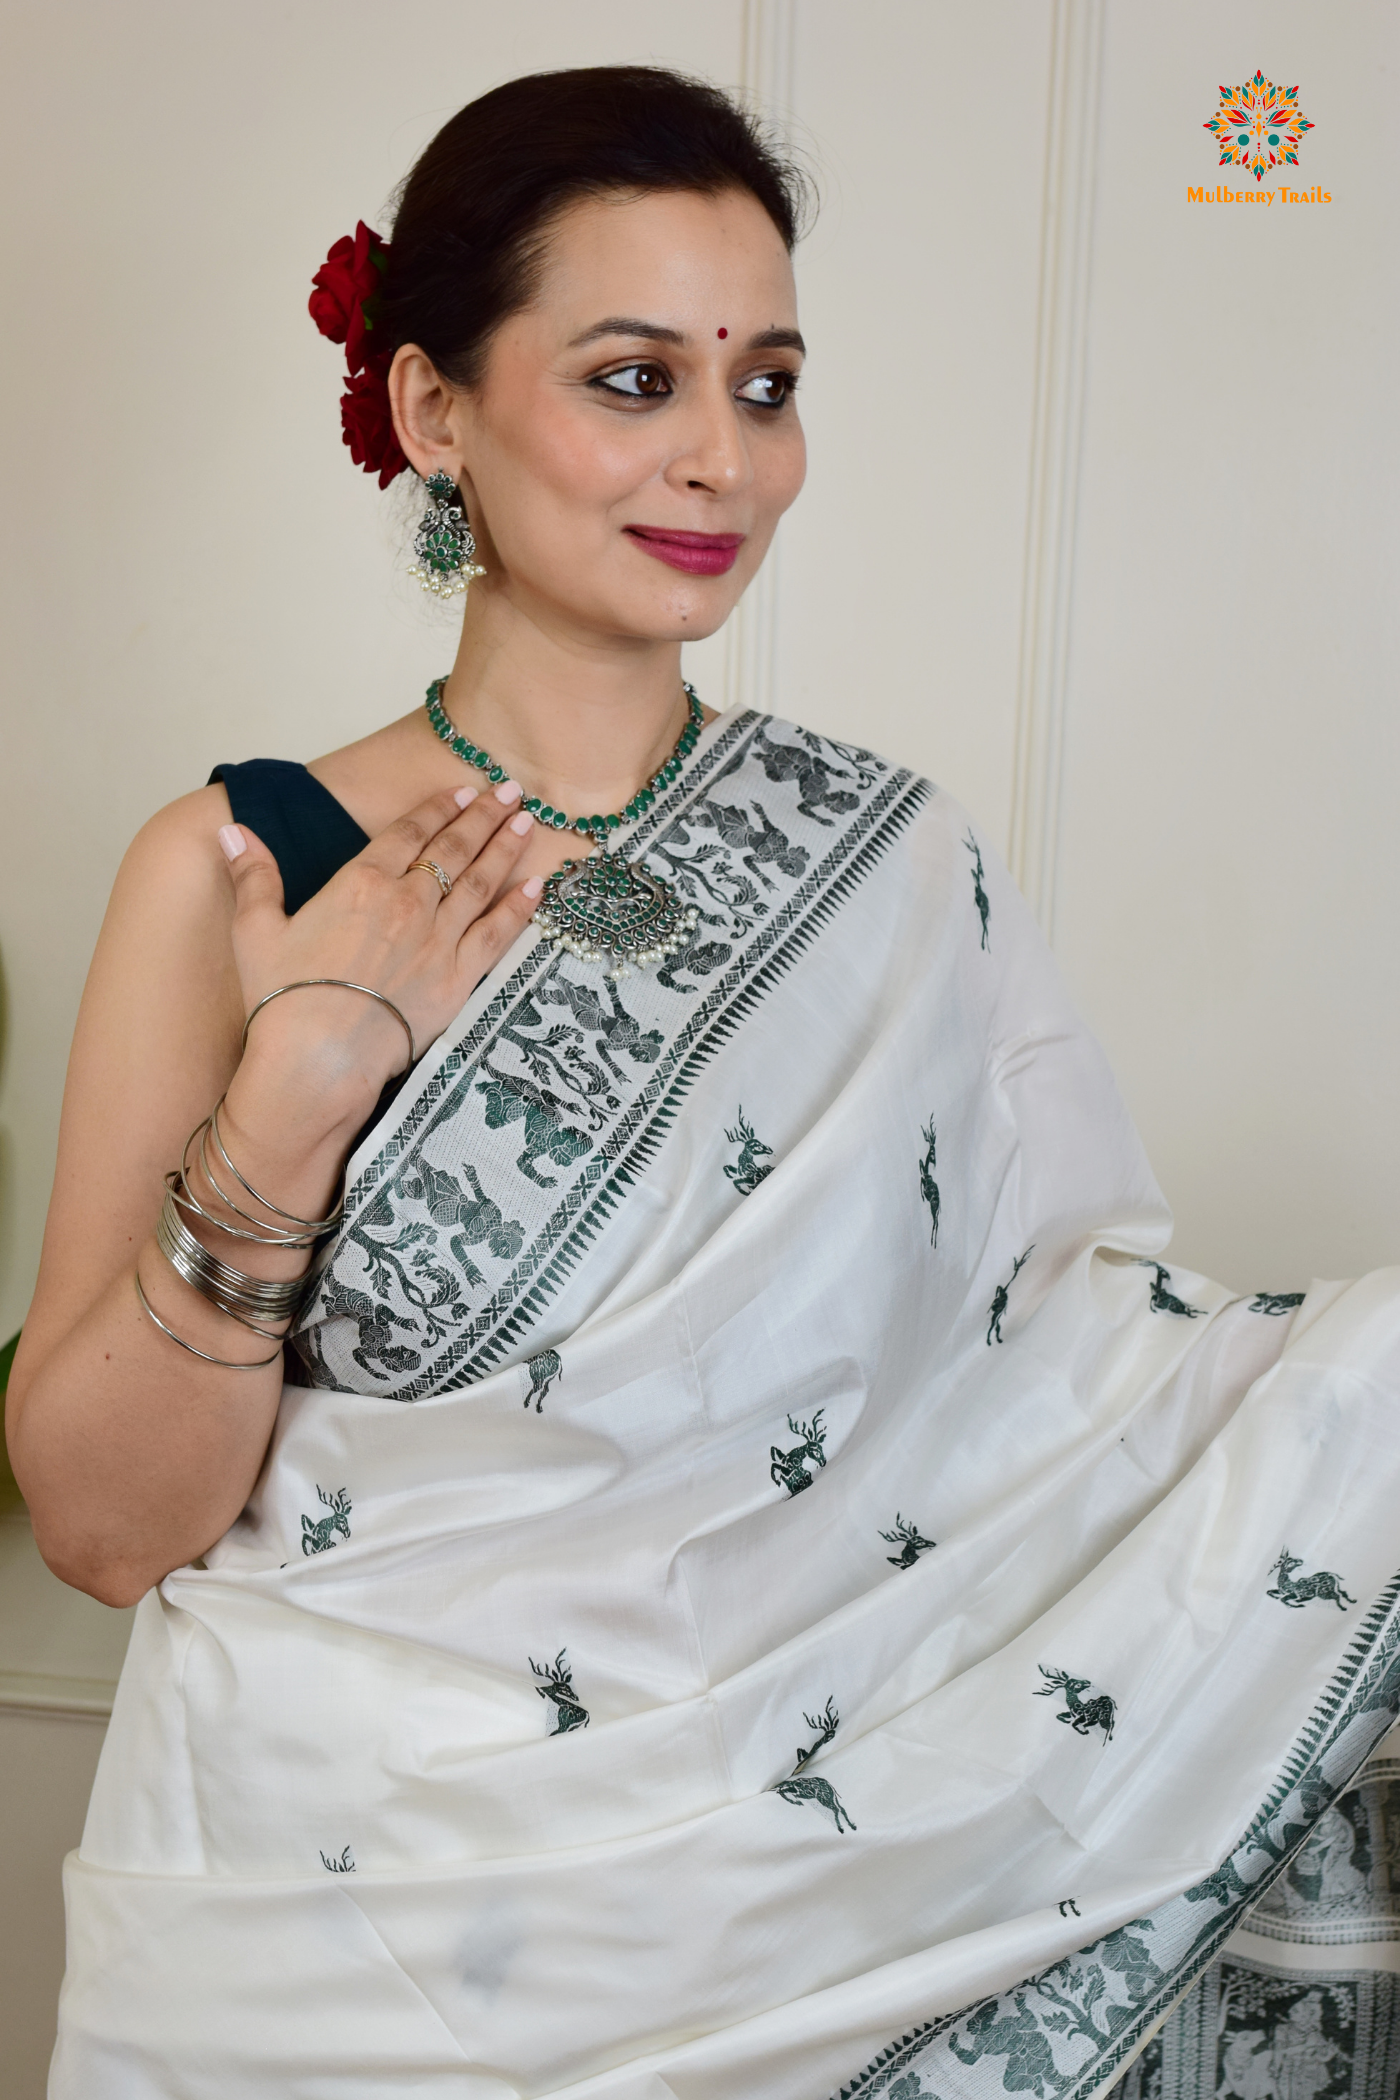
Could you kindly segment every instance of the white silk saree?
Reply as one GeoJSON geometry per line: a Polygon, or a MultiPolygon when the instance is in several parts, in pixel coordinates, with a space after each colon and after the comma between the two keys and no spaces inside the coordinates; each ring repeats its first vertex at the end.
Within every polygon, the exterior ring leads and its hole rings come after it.
{"type": "Polygon", "coordinates": [[[387,2093],[465,2100],[802,2100],[1091,2094],[1113,2083],[1296,1859],[1400,1710],[1400,1277],[1241,1298],[1162,1259],[1170,1222],[1100,1053],[1073,1012],[1029,915],[980,834],[938,790],[866,753],[752,713],[720,718],[629,843],[701,913],[682,956],[617,983],[526,931],[351,1159],[345,1220],[298,1336],[309,1384],[289,1385],[257,1492],[205,1565],[172,1573],[141,1605],[82,1844],[67,1866],[70,1956],[51,2091],[57,2100],[362,2100],[387,2093]]]}

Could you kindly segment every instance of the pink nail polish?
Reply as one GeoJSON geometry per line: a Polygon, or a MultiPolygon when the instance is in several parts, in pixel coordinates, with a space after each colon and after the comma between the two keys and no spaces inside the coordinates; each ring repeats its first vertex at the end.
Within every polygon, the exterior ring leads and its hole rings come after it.
{"type": "Polygon", "coordinates": [[[520,799],[523,791],[519,783],[512,780],[507,780],[499,785],[495,791],[496,799],[505,804],[509,804],[520,799]]]}
{"type": "Polygon", "coordinates": [[[242,831],[237,825],[230,824],[220,828],[217,835],[220,846],[226,857],[231,863],[246,851],[247,842],[242,831]]]}
{"type": "Polygon", "coordinates": [[[509,830],[523,837],[528,835],[534,827],[534,820],[529,813],[522,811],[510,821],[509,830]]]}
{"type": "Polygon", "coordinates": [[[463,786],[455,791],[454,799],[459,809],[464,809],[477,798],[478,791],[474,788],[469,786],[463,786]]]}
{"type": "Polygon", "coordinates": [[[532,901],[538,898],[543,888],[543,879],[539,877],[531,877],[522,884],[522,891],[525,896],[532,901]]]}

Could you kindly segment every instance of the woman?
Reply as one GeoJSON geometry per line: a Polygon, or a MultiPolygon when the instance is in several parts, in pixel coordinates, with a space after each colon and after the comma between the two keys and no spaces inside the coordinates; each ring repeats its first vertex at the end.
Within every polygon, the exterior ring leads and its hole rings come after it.
{"type": "Polygon", "coordinates": [[[715,718],[680,683],[680,646],[726,619],[802,481],[793,177],[723,96],[660,71],[606,69],[511,82],[455,117],[409,176],[389,249],[362,228],[318,272],[312,315],[347,350],[346,441],[385,483],[407,462],[428,491],[416,565],[426,588],[467,597],[457,661],[423,708],[309,768],[236,764],[148,826],[121,872],[78,1027],[42,1279],[11,1388],[13,1457],[49,1564],[109,1603],[142,1601],[81,1851],[69,1864],[70,1963],[52,2091],[67,2096],[444,2093],[812,2099],[827,2091],[1091,2090],[1114,2077],[1359,1765],[1400,1704],[1395,1534],[1400,1301],[1390,1279],[1248,1303],[1158,1260],[1170,1224],[1105,1070],[985,839],[937,790],[871,754],[750,713],[715,718]]]}

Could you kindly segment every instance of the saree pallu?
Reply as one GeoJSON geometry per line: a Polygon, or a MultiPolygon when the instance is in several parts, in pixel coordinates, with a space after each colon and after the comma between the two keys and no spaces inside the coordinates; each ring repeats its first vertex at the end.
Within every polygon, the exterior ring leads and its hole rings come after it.
{"type": "Polygon", "coordinates": [[[141,1605],[81,1848],[67,1866],[71,1959],[51,2090],[58,2100],[350,2100],[389,2092],[470,2100],[825,2100],[826,2095],[1089,2095],[1164,2058],[1172,2010],[1279,1881],[1400,1711],[1400,1277],[1241,1297],[1161,1259],[1171,1224],[1101,1055],[1075,1014],[1015,887],[948,797],[868,753],[750,712],[717,720],[630,844],[700,912],[690,947],[660,969],[618,980],[525,932],[351,1159],[345,1218],[298,1334],[307,1383],[288,1385],[264,1471],[247,1510],[203,1565],[175,1571],[141,1605]]]}

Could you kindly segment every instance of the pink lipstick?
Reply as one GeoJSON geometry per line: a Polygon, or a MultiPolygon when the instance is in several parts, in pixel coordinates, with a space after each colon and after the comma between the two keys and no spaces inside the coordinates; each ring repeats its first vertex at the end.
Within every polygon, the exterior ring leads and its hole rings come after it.
{"type": "Polygon", "coordinates": [[[646,553],[676,569],[699,575],[720,575],[732,568],[745,535],[734,533],[710,534],[630,525],[624,530],[646,553]]]}

